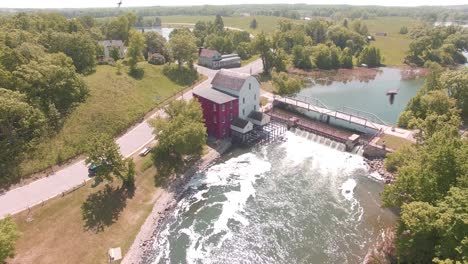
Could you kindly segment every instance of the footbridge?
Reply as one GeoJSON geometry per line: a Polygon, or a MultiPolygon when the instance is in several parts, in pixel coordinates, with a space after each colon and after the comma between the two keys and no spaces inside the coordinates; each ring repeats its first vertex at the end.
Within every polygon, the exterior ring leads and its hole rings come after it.
{"type": "Polygon", "coordinates": [[[347,107],[343,107],[333,108],[328,106],[318,98],[315,98],[303,96],[299,96],[294,98],[290,97],[283,97],[275,95],[273,102],[274,105],[289,105],[301,109],[318,113],[325,122],[332,118],[343,120],[353,124],[379,131],[389,131],[393,130],[391,125],[388,124],[377,116],[368,112],[347,107]]]}

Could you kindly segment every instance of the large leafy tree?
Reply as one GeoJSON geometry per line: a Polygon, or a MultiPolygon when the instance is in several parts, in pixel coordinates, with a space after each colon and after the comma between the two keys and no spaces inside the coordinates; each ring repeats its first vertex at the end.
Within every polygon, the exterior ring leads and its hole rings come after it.
{"type": "Polygon", "coordinates": [[[138,62],[143,60],[144,58],[143,54],[145,47],[145,39],[142,34],[138,31],[133,31],[129,42],[129,46],[126,53],[129,63],[130,69],[131,71],[135,71],[138,62]]]}
{"type": "Polygon", "coordinates": [[[170,55],[166,45],[166,40],[162,35],[155,32],[145,32],[144,35],[146,47],[145,52],[145,56],[148,56],[148,54],[152,54],[157,53],[161,54],[165,59],[166,61],[170,61],[170,55]]]}
{"type": "Polygon", "coordinates": [[[381,65],[382,60],[381,56],[380,51],[377,47],[369,46],[364,48],[360,54],[359,59],[359,63],[362,64],[366,64],[370,67],[377,67],[381,65]]]}
{"type": "Polygon", "coordinates": [[[133,187],[134,182],[134,165],[132,159],[126,159],[120,154],[118,145],[115,142],[112,137],[106,134],[97,134],[91,138],[88,144],[87,151],[88,158],[86,159],[86,163],[90,166],[94,166],[95,168],[94,174],[95,184],[96,185],[104,181],[112,182],[115,176],[122,181],[125,186],[129,187],[133,187]]]}
{"type": "Polygon", "coordinates": [[[44,35],[42,42],[44,46],[48,48],[49,52],[63,52],[73,60],[73,63],[77,71],[80,73],[88,74],[93,72],[97,63],[96,58],[96,44],[91,38],[88,34],[80,33],[74,33],[72,34],[60,32],[51,32],[48,34],[44,35]]]}
{"type": "Polygon", "coordinates": [[[70,58],[61,53],[50,54],[36,61],[32,61],[27,64],[21,66],[14,72],[17,82],[17,89],[27,95],[30,101],[34,103],[49,117],[58,116],[58,118],[62,117],[68,113],[76,104],[84,101],[88,93],[87,87],[81,77],[77,74],[70,58]]]}
{"type": "Polygon", "coordinates": [[[3,151],[0,151],[0,168],[1,174],[0,181],[4,182],[10,180],[18,174],[18,165],[27,152],[44,132],[44,128],[45,120],[44,116],[40,111],[29,104],[26,96],[20,93],[0,88],[0,147],[3,151]]]}
{"type": "Polygon", "coordinates": [[[294,94],[300,91],[304,84],[303,83],[299,78],[288,76],[288,74],[283,72],[277,73],[274,72],[272,75],[272,80],[273,84],[276,89],[277,93],[280,95],[289,95],[294,94]]]}
{"type": "Polygon", "coordinates": [[[206,129],[203,120],[203,116],[201,107],[197,100],[192,100],[188,102],[182,100],[178,100],[173,102],[166,108],[167,118],[157,118],[151,123],[154,128],[154,132],[158,138],[158,144],[153,153],[153,159],[160,173],[167,175],[181,168],[184,163],[184,158],[188,157],[197,156],[201,154],[203,147],[206,142],[206,129]]]}
{"type": "Polygon", "coordinates": [[[191,68],[193,60],[196,58],[197,47],[196,44],[196,40],[192,33],[182,31],[182,32],[175,34],[170,38],[169,42],[169,46],[171,49],[173,57],[178,63],[178,66],[181,67],[187,62],[191,68]]]}
{"type": "Polygon", "coordinates": [[[15,253],[15,244],[17,239],[19,238],[20,234],[17,230],[16,225],[10,217],[0,220],[0,262],[4,262],[8,257],[13,257],[15,253]]]}

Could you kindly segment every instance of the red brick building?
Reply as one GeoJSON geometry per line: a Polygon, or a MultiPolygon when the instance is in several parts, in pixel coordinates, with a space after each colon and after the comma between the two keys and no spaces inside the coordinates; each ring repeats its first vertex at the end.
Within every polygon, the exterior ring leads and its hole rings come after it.
{"type": "Polygon", "coordinates": [[[231,131],[230,127],[232,119],[238,116],[239,103],[237,98],[208,87],[203,87],[194,92],[194,96],[201,104],[203,111],[203,116],[205,120],[205,125],[207,128],[207,132],[209,136],[213,136],[219,139],[231,136],[231,131]]]}

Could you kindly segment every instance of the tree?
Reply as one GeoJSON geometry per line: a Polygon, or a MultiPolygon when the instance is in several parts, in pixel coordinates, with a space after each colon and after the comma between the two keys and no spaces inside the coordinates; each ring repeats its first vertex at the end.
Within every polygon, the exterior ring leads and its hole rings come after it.
{"type": "Polygon", "coordinates": [[[432,262],[434,258],[445,260],[458,261],[461,263],[467,260],[468,252],[468,245],[466,244],[468,225],[466,220],[468,216],[468,188],[463,188],[453,187],[444,198],[434,205],[424,202],[414,202],[403,205],[401,216],[401,220],[398,230],[399,235],[397,242],[400,261],[407,263],[415,262],[426,263],[432,262]]]}
{"type": "Polygon", "coordinates": [[[177,100],[170,103],[166,109],[167,118],[157,118],[151,124],[154,128],[154,133],[158,138],[158,143],[153,152],[153,160],[160,173],[164,175],[168,175],[181,168],[184,163],[185,157],[200,156],[206,141],[206,129],[203,120],[203,115],[201,107],[197,100],[192,100],[188,102],[182,100],[177,100]]]}
{"type": "Polygon", "coordinates": [[[350,69],[353,68],[353,57],[349,48],[345,48],[341,53],[340,60],[340,65],[342,68],[346,68],[350,69]]]}
{"type": "Polygon", "coordinates": [[[219,34],[223,33],[224,31],[224,23],[222,18],[221,15],[217,14],[213,26],[214,26],[214,30],[213,31],[219,34]]]}
{"type": "Polygon", "coordinates": [[[177,60],[179,67],[182,67],[184,63],[189,63],[189,66],[192,67],[192,63],[196,56],[195,55],[197,51],[196,41],[191,33],[186,33],[182,34],[177,34],[170,38],[169,42],[169,46],[171,49],[174,59],[177,60]]]}
{"type": "Polygon", "coordinates": [[[404,26],[400,28],[399,33],[399,34],[404,35],[408,33],[408,28],[405,26],[404,26]]]}
{"type": "Polygon", "coordinates": [[[95,166],[94,174],[95,186],[105,181],[112,182],[114,177],[116,177],[121,180],[126,187],[132,187],[134,179],[134,166],[132,158],[124,160],[123,156],[119,153],[119,147],[115,142],[112,137],[106,134],[97,134],[91,138],[88,144],[86,153],[88,157],[85,162],[89,166],[95,166]]]}
{"type": "Polygon", "coordinates": [[[70,58],[61,53],[49,54],[41,58],[37,61],[32,61],[27,64],[21,66],[13,73],[17,82],[17,89],[27,95],[30,101],[37,105],[45,114],[48,118],[49,124],[56,127],[58,123],[52,120],[63,117],[70,112],[73,107],[85,100],[88,94],[88,90],[82,78],[77,74],[70,58]]]}
{"type": "Polygon", "coordinates": [[[255,18],[251,21],[250,26],[251,29],[256,29],[258,25],[257,26],[257,21],[255,18]]]}
{"type": "Polygon", "coordinates": [[[252,51],[251,44],[248,42],[242,42],[237,45],[236,51],[240,57],[240,58],[244,60],[249,59],[252,55],[252,51]]]}
{"type": "Polygon", "coordinates": [[[440,78],[440,82],[442,87],[447,90],[448,94],[451,98],[454,98],[459,109],[461,109],[461,115],[463,119],[468,119],[468,69],[464,69],[455,71],[446,71],[441,74],[440,78]]]}
{"type": "Polygon", "coordinates": [[[143,52],[145,48],[145,40],[143,36],[140,32],[136,31],[132,32],[131,37],[129,42],[129,46],[127,50],[127,57],[129,60],[130,72],[134,72],[136,71],[136,67],[138,62],[143,60],[144,59],[143,52]]]}
{"type": "Polygon", "coordinates": [[[0,88],[0,147],[2,150],[0,153],[0,171],[2,171],[0,179],[1,182],[8,182],[18,175],[18,165],[28,150],[35,145],[44,132],[45,118],[41,111],[29,104],[26,96],[18,92],[0,88]]]}
{"type": "Polygon", "coordinates": [[[15,246],[16,240],[21,236],[17,229],[16,225],[10,217],[0,220],[0,262],[4,262],[8,257],[13,257],[15,252],[15,246]]]}
{"type": "Polygon", "coordinates": [[[359,64],[366,64],[370,67],[377,67],[381,65],[381,58],[380,51],[377,47],[369,46],[364,48],[359,57],[359,64]]]}
{"type": "Polygon", "coordinates": [[[106,34],[107,39],[110,39],[126,41],[129,39],[129,32],[131,28],[130,22],[128,17],[126,15],[122,15],[118,17],[113,19],[112,19],[110,23],[106,25],[103,31],[107,33],[106,34]]]}
{"type": "Polygon", "coordinates": [[[273,54],[271,50],[271,43],[270,41],[263,32],[260,34],[254,39],[253,44],[253,49],[258,53],[259,53],[263,63],[264,74],[270,74],[271,70],[273,67],[273,54]]]}
{"type": "Polygon", "coordinates": [[[274,86],[276,90],[279,95],[289,95],[294,94],[300,91],[300,90],[303,86],[303,82],[298,78],[294,77],[291,77],[287,74],[283,72],[277,73],[274,72],[272,75],[272,81],[274,86]]]}
{"type": "Polygon", "coordinates": [[[307,35],[313,39],[314,43],[318,44],[319,43],[325,43],[327,39],[327,30],[330,25],[331,24],[327,21],[322,19],[318,19],[307,23],[305,27],[305,31],[307,35]]]}
{"type": "Polygon", "coordinates": [[[154,22],[153,26],[157,27],[161,27],[162,26],[162,22],[161,18],[157,17],[156,17],[154,21],[154,22]]]}
{"type": "Polygon", "coordinates": [[[161,35],[155,32],[146,32],[142,35],[144,35],[146,47],[145,52],[145,57],[149,56],[151,54],[157,53],[163,56],[165,56],[164,57],[166,61],[170,61],[170,55],[168,50],[166,46],[166,39],[161,35]]]}
{"type": "Polygon", "coordinates": [[[55,32],[43,36],[41,43],[46,47],[48,47],[48,51],[54,53],[58,52],[62,52],[71,58],[76,69],[79,73],[88,74],[94,72],[97,63],[96,56],[96,45],[94,41],[86,34],[80,33],[74,33],[72,34],[60,32],[55,32]]]}
{"type": "Polygon", "coordinates": [[[312,64],[310,59],[310,55],[305,49],[303,46],[298,45],[294,47],[292,51],[293,61],[293,65],[298,68],[303,69],[310,69],[312,68],[312,64]]]}
{"type": "Polygon", "coordinates": [[[121,59],[121,57],[120,48],[116,46],[112,46],[110,50],[109,49],[109,54],[112,59],[116,62],[121,59]]]}

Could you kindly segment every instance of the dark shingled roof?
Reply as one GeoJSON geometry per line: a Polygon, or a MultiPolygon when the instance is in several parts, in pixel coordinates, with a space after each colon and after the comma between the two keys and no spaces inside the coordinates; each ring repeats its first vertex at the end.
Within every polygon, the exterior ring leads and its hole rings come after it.
{"type": "Polygon", "coordinates": [[[253,111],[248,115],[248,119],[249,118],[259,121],[262,121],[263,115],[263,113],[258,111],[253,111]]]}
{"type": "Polygon", "coordinates": [[[240,91],[240,90],[245,82],[250,76],[249,74],[239,73],[227,70],[220,70],[215,76],[212,81],[211,83],[214,87],[219,88],[223,88],[232,90],[236,91],[240,91]]]}
{"type": "Polygon", "coordinates": [[[248,125],[249,121],[236,117],[237,118],[235,118],[231,121],[231,125],[232,125],[239,128],[243,129],[244,128],[248,125]]]}
{"type": "Polygon", "coordinates": [[[218,53],[218,51],[209,49],[204,49],[204,48],[200,50],[199,56],[202,57],[212,58],[213,57],[218,53]]]}
{"type": "Polygon", "coordinates": [[[215,90],[208,86],[204,86],[194,90],[194,94],[207,99],[218,104],[222,104],[237,99],[237,98],[222,92],[215,90]]]}

